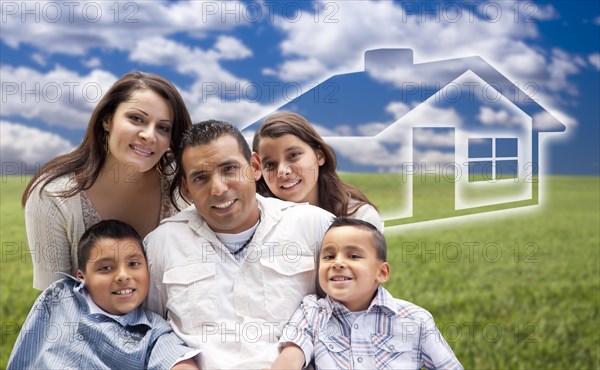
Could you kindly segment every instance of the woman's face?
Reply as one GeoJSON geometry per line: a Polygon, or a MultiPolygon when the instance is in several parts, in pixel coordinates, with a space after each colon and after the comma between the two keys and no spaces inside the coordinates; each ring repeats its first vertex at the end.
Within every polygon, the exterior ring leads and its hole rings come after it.
{"type": "Polygon", "coordinates": [[[261,139],[255,159],[259,161],[263,177],[271,192],[280,199],[296,202],[307,202],[318,207],[318,189],[317,184],[319,172],[319,167],[326,162],[322,152],[314,149],[294,135],[288,134],[277,138],[268,137],[261,139]]]}
{"type": "Polygon", "coordinates": [[[122,165],[129,166],[136,172],[146,172],[154,167],[169,147],[171,139],[171,134],[173,127],[173,113],[167,101],[155,92],[149,89],[144,89],[133,93],[130,99],[119,104],[111,120],[103,122],[103,127],[109,134],[109,153],[107,159],[107,164],[116,161],[122,165]]]}

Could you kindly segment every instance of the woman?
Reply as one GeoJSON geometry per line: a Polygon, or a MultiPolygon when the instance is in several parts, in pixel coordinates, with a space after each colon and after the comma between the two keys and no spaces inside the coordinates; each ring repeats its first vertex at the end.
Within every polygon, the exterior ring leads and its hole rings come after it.
{"type": "Polygon", "coordinates": [[[257,192],[264,196],[273,196],[287,201],[304,202],[320,207],[338,216],[348,216],[364,220],[371,223],[383,232],[383,224],[375,207],[360,190],[342,181],[336,171],[336,157],[333,150],[320,136],[303,116],[289,112],[280,112],[267,117],[253,137],[253,159],[258,162],[262,171],[262,177],[257,183],[257,192]]]}
{"type": "Polygon", "coordinates": [[[170,190],[173,157],[178,154],[182,132],[191,126],[191,120],[182,98],[176,88],[168,81],[157,75],[140,72],[132,72],[123,76],[114,84],[100,101],[92,113],[83,142],[75,150],[50,161],[33,177],[24,192],[21,203],[25,206],[26,229],[34,267],[34,288],[43,290],[60,277],[58,271],[75,275],[77,268],[77,242],[88,227],[103,219],[116,219],[129,223],[143,236],[158,226],[160,220],[176,213],[176,189],[170,190]]]}

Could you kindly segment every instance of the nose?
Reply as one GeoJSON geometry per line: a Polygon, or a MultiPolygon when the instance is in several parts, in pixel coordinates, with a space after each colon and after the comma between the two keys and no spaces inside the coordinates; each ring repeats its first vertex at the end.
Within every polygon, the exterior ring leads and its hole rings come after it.
{"type": "Polygon", "coordinates": [[[291,168],[289,164],[287,163],[280,163],[278,166],[278,172],[277,170],[278,177],[283,178],[290,174],[291,172],[291,168]]]}
{"type": "Polygon", "coordinates": [[[338,257],[336,257],[333,264],[333,268],[339,269],[343,269],[345,266],[344,260],[342,258],[338,257]]]}
{"type": "Polygon", "coordinates": [[[128,269],[123,266],[123,267],[118,268],[115,278],[118,282],[122,282],[127,281],[131,278],[130,277],[128,269]]]}
{"type": "Polygon", "coordinates": [[[144,127],[139,133],[139,137],[144,141],[148,142],[153,143],[156,141],[155,133],[155,129],[154,125],[150,124],[144,127]]]}
{"type": "Polygon", "coordinates": [[[228,189],[227,183],[226,183],[225,179],[218,178],[220,177],[218,176],[214,176],[213,179],[211,186],[211,195],[215,196],[219,196],[226,192],[228,189]]]}

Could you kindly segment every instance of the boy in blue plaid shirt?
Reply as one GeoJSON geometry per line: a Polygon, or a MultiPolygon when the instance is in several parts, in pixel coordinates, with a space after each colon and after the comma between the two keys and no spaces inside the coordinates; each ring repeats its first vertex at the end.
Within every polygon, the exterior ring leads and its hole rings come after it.
{"type": "Polygon", "coordinates": [[[68,275],[63,279],[54,283],[41,293],[31,310],[14,345],[8,364],[8,369],[40,368],[49,369],[79,368],[110,369],[198,369],[194,357],[200,352],[188,347],[172,330],[170,325],[158,315],[141,308],[148,292],[149,277],[146,259],[139,234],[129,225],[117,220],[106,220],[95,224],[86,231],[79,242],[77,279],[68,275]]]}
{"type": "Polygon", "coordinates": [[[335,220],[325,234],[319,260],[318,278],[321,287],[328,296],[319,300],[316,295],[307,295],[284,329],[280,342],[283,349],[271,369],[300,369],[314,360],[316,368],[331,369],[463,369],[461,365],[435,325],[433,318],[429,312],[409,302],[393,298],[387,290],[379,285],[388,281],[391,266],[386,262],[387,246],[383,235],[372,225],[361,220],[341,217],[335,220]]]}

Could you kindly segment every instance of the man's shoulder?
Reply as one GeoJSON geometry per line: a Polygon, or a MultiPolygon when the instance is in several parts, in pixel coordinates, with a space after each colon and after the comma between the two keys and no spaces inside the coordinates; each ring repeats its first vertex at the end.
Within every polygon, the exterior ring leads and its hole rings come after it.
{"type": "Polygon", "coordinates": [[[189,222],[200,222],[201,218],[198,214],[194,206],[190,204],[190,206],[184,209],[172,216],[161,220],[161,221],[158,227],[148,234],[148,237],[155,237],[167,233],[176,233],[180,230],[188,227],[189,222]]]}
{"type": "Polygon", "coordinates": [[[257,194],[257,199],[264,209],[268,212],[273,210],[277,210],[282,213],[282,217],[297,217],[301,218],[310,217],[333,218],[334,216],[330,213],[322,208],[305,203],[298,203],[282,200],[275,198],[263,197],[257,194]]]}

